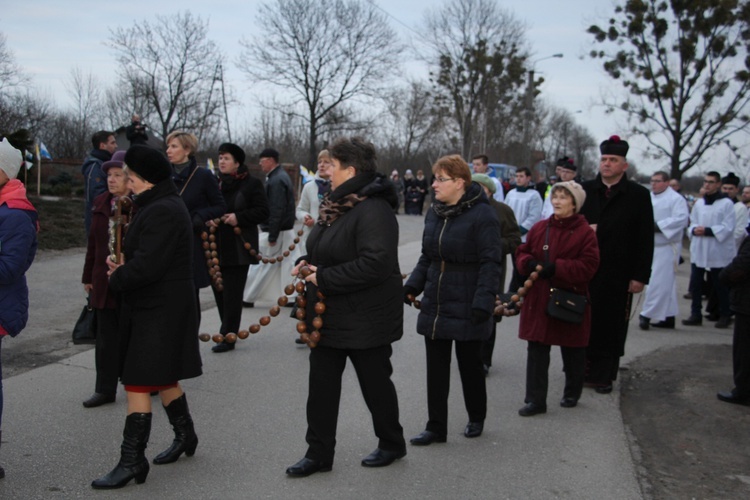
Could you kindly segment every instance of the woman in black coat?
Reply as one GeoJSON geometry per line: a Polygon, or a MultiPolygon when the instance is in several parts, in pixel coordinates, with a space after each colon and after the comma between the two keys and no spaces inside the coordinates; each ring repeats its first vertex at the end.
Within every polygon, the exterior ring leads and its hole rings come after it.
{"type": "Polygon", "coordinates": [[[305,457],[287,469],[287,475],[300,477],[332,469],[342,374],[348,357],[354,366],[365,401],[372,415],[378,447],[361,461],[364,467],[379,467],[389,465],[406,454],[396,391],[391,379],[391,343],[401,338],[403,331],[403,308],[400,297],[402,286],[397,250],[399,229],[393,212],[398,200],[394,185],[376,170],[374,146],[360,138],[339,139],[329,150],[332,158],[331,181],[332,189],[321,204],[319,218],[307,239],[307,256],[292,271],[296,275],[302,265],[308,265],[313,272],[306,277],[308,331],[312,331],[312,321],[318,290],[326,297],[319,345],[311,350],[307,416],[308,426],[306,439],[309,446],[305,457]]]}
{"type": "Polygon", "coordinates": [[[427,445],[446,441],[447,430],[451,353],[454,340],[465,403],[470,418],[463,435],[472,438],[481,435],[486,414],[486,389],[481,353],[482,342],[488,339],[495,323],[491,319],[500,278],[502,248],[499,222],[480,185],[471,181],[471,173],[465,161],[458,154],[439,158],[433,167],[435,202],[426,217],[422,243],[422,254],[404,289],[406,303],[410,305],[412,297],[424,291],[416,331],[424,336],[427,362],[428,420],[425,431],[410,440],[413,445],[427,445]]]}
{"type": "Polygon", "coordinates": [[[96,490],[124,487],[132,478],[143,484],[149,471],[149,464],[144,454],[151,428],[151,392],[158,391],[176,435],[172,445],[153,460],[155,464],[175,462],[183,452],[190,456],[194,455],[198,442],[184,394],[178,380],[196,377],[202,374],[198,340],[198,307],[192,283],[192,229],[189,215],[170,178],[172,168],[162,153],[149,147],[137,145],[127,151],[124,161],[137,208],[124,242],[124,257],[118,264],[108,260],[111,290],[121,293],[121,367],[120,378],[125,387],[128,403],[128,409],[119,463],[111,472],[91,484],[96,490]]]}
{"type": "MultiPolygon", "coordinates": [[[[219,146],[219,185],[227,207],[227,213],[221,217],[221,224],[217,225],[211,220],[207,225],[216,227],[217,246],[224,290],[219,291],[216,287],[212,288],[222,323],[220,331],[222,335],[238,332],[242,314],[242,303],[245,284],[250,264],[258,264],[258,259],[250,254],[243,243],[249,243],[252,249],[258,249],[258,234],[257,225],[266,221],[269,215],[269,206],[264,187],[261,181],[251,176],[244,162],[246,153],[238,146],[231,143],[225,143],[219,146]],[[241,234],[235,234],[235,228],[241,228],[241,234]]],[[[225,341],[211,348],[213,352],[220,353],[235,349],[235,344],[225,341]]]]}
{"type": "Polygon", "coordinates": [[[167,136],[167,156],[172,166],[172,178],[179,194],[188,209],[193,229],[193,274],[197,299],[199,289],[209,286],[210,279],[202,245],[201,233],[207,230],[206,223],[211,220],[221,217],[226,211],[226,205],[214,174],[206,168],[198,167],[195,156],[198,146],[198,140],[193,134],[181,131],[175,131],[167,136]]]}

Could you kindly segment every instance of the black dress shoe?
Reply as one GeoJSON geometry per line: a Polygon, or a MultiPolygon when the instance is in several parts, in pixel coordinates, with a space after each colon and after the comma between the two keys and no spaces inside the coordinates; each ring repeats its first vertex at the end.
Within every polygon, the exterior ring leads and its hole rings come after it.
{"type": "Polygon", "coordinates": [[[729,403],[747,406],[750,406],[750,399],[741,398],[737,397],[733,391],[723,391],[717,393],[717,398],[721,401],[729,403]]]}
{"type": "Polygon", "coordinates": [[[306,344],[301,338],[297,338],[293,341],[297,344],[301,344],[304,345],[306,344]]]}
{"type": "Polygon", "coordinates": [[[720,318],[719,314],[715,313],[708,313],[710,314],[705,314],[704,317],[710,321],[718,321],[720,318]]]}
{"type": "Polygon", "coordinates": [[[114,394],[110,395],[98,393],[94,393],[91,397],[83,402],[83,406],[86,408],[92,408],[115,402],[116,398],[114,394]]]}
{"type": "Polygon", "coordinates": [[[639,328],[642,330],[649,330],[650,324],[650,318],[645,317],[641,315],[639,317],[639,328]]]}
{"type": "Polygon", "coordinates": [[[665,320],[657,322],[658,323],[653,323],[650,325],[656,328],[674,329],[675,327],[675,317],[673,316],[669,316],[671,317],[666,317],[665,320]]]}
{"type": "Polygon", "coordinates": [[[429,445],[433,443],[445,443],[447,440],[446,436],[435,433],[434,432],[425,430],[418,435],[410,439],[410,444],[420,446],[425,446],[429,445]]]}
{"type": "Polygon", "coordinates": [[[572,408],[577,406],[577,399],[569,397],[563,397],[560,402],[560,406],[564,408],[572,408]]]}
{"type": "Polygon", "coordinates": [[[293,477],[305,477],[317,472],[327,472],[332,470],[332,463],[319,461],[305,457],[293,465],[286,469],[286,474],[293,477]]]}
{"type": "Polygon", "coordinates": [[[384,467],[389,465],[398,459],[403,458],[406,454],[406,450],[394,451],[385,450],[377,448],[360,462],[363,467],[384,467]]]}
{"type": "Polygon", "coordinates": [[[469,422],[466,427],[464,432],[464,436],[468,438],[473,438],[478,437],[482,434],[483,430],[483,422],[469,422]]]}
{"type": "Polygon", "coordinates": [[[726,329],[730,327],[731,323],[731,318],[729,317],[720,317],[718,321],[714,324],[715,328],[724,329],[726,329]]]}
{"type": "Polygon", "coordinates": [[[546,413],[547,410],[546,405],[542,405],[534,403],[528,403],[518,411],[519,415],[524,417],[538,415],[536,414],[541,414],[546,413]]]}
{"type": "Polygon", "coordinates": [[[243,307],[250,308],[254,308],[254,302],[247,302],[243,301],[242,303],[243,307]]]}
{"type": "Polygon", "coordinates": [[[612,384],[603,384],[595,387],[595,392],[601,394],[608,394],[612,392],[613,388],[612,384]]]}
{"type": "Polygon", "coordinates": [[[702,318],[700,315],[696,316],[692,315],[688,318],[682,320],[682,324],[688,326],[701,326],[702,324],[702,318]]]}
{"type": "Polygon", "coordinates": [[[692,299],[692,293],[689,292],[683,295],[684,300],[685,299],[690,300],[692,299]]]}
{"type": "Polygon", "coordinates": [[[235,343],[222,342],[212,347],[212,352],[217,353],[222,353],[234,350],[235,348],[235,343]]]}

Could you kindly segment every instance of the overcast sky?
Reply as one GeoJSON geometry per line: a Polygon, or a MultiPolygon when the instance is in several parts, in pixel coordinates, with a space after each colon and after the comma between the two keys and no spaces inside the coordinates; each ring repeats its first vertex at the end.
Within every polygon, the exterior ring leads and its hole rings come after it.
{"type": "MultiPolygon", "coordinates": [[[[92,72],[108,84],[113,81],[116,68],[113,50],[105,45],[110,29],[120,26],[126,27],[137,21],[187,10],[210,21],[210,36],[227,55],[226,78],[243,103],[243,110],[236,116],[252,116],[257,107],[252,96],[246,77],[237,69],[236,60],[241,49],[238,40],[262,33],[262,26],[257,25],[255,15],[260,1],[197,0],[165,1],[129,0],[122,2],[108,2],[85,0],[26,0],[5,2],[0,12],[0,31],[6,35],[8,46],[38,89],[56,99],[62,107],[71,104],[63,83],[70,79],[70,69],[77,65],[85,73],[92,72]]],[[[544,78],[541,99],[575,113],[575,118],[587,127],[598,141],[616,133],[625,136],[614,119],[604,115],[597,103],[602,92],[613,85],[601,68],[601,63],[585,56],[592,47],[591,38],[585,31],[589,25],[608,19],[612,12],[610,0],[525,0],[521,2],[499,2],[528,24],[527,38],[531,46],[536,73],[544,78]],[[545,59],[555,53],[564,53],[564,58],[545,59]]],[[[422,24],[425,11],[441,4],[438,0],[378,0],[377,5],[390,16],[392,27],[407,41],[415,28],[422,24]]],[[[641,159],[637,141],[631,141],[633,158],[644,172],[665,167],[664,162],[641,159]]],[[[418,75],[426,74],[423,65],[404,52],[404,71],[418,75]]],[[[726,156],[722,155],[715,161],[723,161],[726,156]]]]}

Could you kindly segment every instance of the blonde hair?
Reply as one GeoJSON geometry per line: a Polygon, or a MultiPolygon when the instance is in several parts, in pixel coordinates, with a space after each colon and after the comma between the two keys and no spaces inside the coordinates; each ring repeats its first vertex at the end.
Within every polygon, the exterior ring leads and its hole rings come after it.
{"type": "Polygon", "coordinates": [[[324,149],[320,151],[317,158],[318,158],[318,162],[319,161],[324,158],[328,160],[331,160],[332,158],[329,151],[326,149],[324,149]]]}
{"type": "Polygon", "coordinates": [[[175,139],[181,144],[183,148],[189,150],[189,156],[195,155],[197,151],[198,147],[198,141],[197,137],[193,134],[188,132],[180,131],[174,131],[167,136],[166,141],[167,146],[171,140],[175,139]]]}

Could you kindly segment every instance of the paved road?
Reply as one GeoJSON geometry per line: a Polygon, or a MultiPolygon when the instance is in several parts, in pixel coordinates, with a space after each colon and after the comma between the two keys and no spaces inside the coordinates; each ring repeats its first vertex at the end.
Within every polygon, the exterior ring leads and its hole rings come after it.
{"type": "MultiPolygon", "coordinates": [[[[82,304],[80,269],[83,257],[80,250],[40,255],[29,276],[34,310],[28,328],[19,338],[3,341],[3,363],[6,369],[3,444],[0,458],[9,476],[0,483],[0,499],[84,498],[376,498],[601,498],[634,499],[643,497],[620,412],[618,393],[603,396],[586,389],[577,409],[563,409],[556,405],[563,387],[560,356],[552,356],[548,414],[526,419],[516,415],[524,396],[525,343],[517,339],[517,318],[504,319],[500,326],[493,368],[488,379],[489,412],[482,438],[468,440],[461,435],[466,422],[457,369],[453,366],[448,443],[422,448],[409,447],[407,457],[388,468],[374,470],[361,467],[359,461],[377,445],[352,368],[346,371],[339,419],[337,453],[333,471],[303,479],[286,478],[284,468],[304,456],[305,410],[308,348],[295,345],[294,320],[280,316],[258,334],[240,343],[234,352],[220,355],[210,353],[210,344],[202,344],[204,376],[184,382],[200,441],[196,455],[165,466],[153,466],[147,482],[110,493],[94,492],[88,484],[116,464],[125,412],[124,392],[119,392],[117,404],[86,410],[80,402],[91,394],[94,381],[93,350],[86,346],[70,346],[66,339],[82,304]]],[[[404,338],[393,346],[394,380],[399,393],[401,419],[407,438],[421,431],[426,420],[423,339],[414,333],[416,310],[406,308],[404,338]]],[[[707,327],[673,332],[640,332],[634,319],[625,362],[659,347],[687,343],[730,343],[732,334],[707,327]]],[[[402,216],[400,256],[403,273],[412,270],[420,250],[421,218],[402,216]]],[[[156,408],[147,456],[152,457],[172,441],[165,413],[156,408]]],[[[219,320],[208,291],[202,295],[204,307],[202,331],[218,332],[219,320]]],[[[266,314],[267,306],[244,310],[243,326],[266,314]]],[[[688,284],[684,265],[680,277],[680,295],[688,284]]]]}

